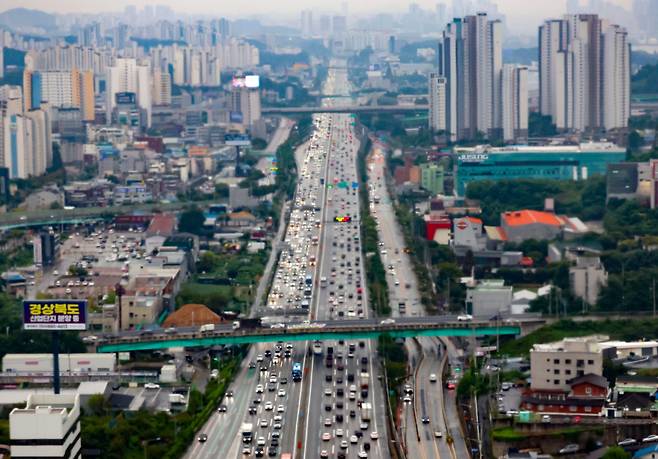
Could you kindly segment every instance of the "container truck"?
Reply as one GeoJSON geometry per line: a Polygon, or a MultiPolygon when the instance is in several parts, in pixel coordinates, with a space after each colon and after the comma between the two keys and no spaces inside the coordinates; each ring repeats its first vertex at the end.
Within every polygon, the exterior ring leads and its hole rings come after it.
{"type": "Polygon", "coordinates": [[[244,444],[248,444],[252,442],[253,438],[253,423],[250,423],[246,422],[242,424],[241,429],[242,441],[244,444]]]}
{"type": "Polygon", "coordinates": [[[372,414],[372,404],[369,402],[363,402],[361,405],[361,421],[364,422],[368,422],[371,420],[372,414]]]}
{"type": "Polygon", "coordinates": [[[200,326],[199,331],[201,333],[206,333],[213,332],[215,329],[215,324],[205,324],[200,326]]]}

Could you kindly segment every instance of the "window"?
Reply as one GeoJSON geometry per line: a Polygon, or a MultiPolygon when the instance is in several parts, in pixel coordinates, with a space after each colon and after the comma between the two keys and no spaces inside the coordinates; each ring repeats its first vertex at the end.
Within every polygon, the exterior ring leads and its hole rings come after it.
{"type": "Polygon", "coordinates": [[[577,367],[581,367],[584,366],[584,360],[580,359],[578,359],[577,362],[577,367]]]}
{"type": "Polygon", "coordinates": [[[560,380],[559,379],[555,379],[554,381],[554,385],[558,385],[560,384],[560,380]]]}
{"type": "Polygon", "coordinates": [[[571,359],[566,359],[565,362],[565,364],[570,365],[572,363],[571,359]]]}
{"type": "Polygon", "coordinates": [[[554,373],[555,375],[559,375],[560,374],[560,370],[558,369],[554,369],[554,373]]]}
{"type": "Polygon", "coordinates": [[[589,395],[593,394],[592,393],[592,388],[588,386],[588,387],[585,388],[585,393],[589,395]]]}
{"type": "Polygon", "coordinates": [[[592,360],[588,360],[587,363],[589,365],[593,365],[594,363],[594,361],[592,360]]]}
{"type": "Polygon", "coordinates": [[[582,370],[578,370],[577,373],[577,377],[584,376],[584,371],[582,370]]]}
{"type": "Polygon", "coordinates": [[[586,406],[585,408],[585,412],[590,412],[592,411],[592,407],[590,406],[586,406]]]}
{"type": "Polygon", "coordinates": [[[554,359],[553,363],[555,364],[559,364],[560,362],[560,360],[558,359],[554,359]]]}
{"type": "Polygon", "coordinates": [[[574,412],[576,411],[577,407],[573,405],[572,405],[570,406],[569,407],[569,411],[574,412]]]}
{"type": "Polygon", "coordinates": [[[566,369],[565,372],[566,375],[571,375],[571,371],[570,369],[566,369]]]}

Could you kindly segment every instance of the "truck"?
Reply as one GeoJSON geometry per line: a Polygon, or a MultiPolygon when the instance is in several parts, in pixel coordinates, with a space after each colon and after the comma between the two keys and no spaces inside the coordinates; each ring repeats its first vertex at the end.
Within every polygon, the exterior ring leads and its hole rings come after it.
{"type": "Polygon", "coordinates": [[[241,325],[240,322],[241,321],[233,321],[232,325],[232,329],[235,330],[239,329],[241,325]]]}
{"type": "Polygon", "coordinates": [[[184,404],[186,403],[186,399],[184,395],[176,393],[170,393],[169,396],[169,400],[170,404],[184,404]]]}
{"type": "Polygon", "coordinates": [[[317,340],[313,342],[313,353],[316,355],[322,355],[323,348],[322,345],[321,341],[317,340]]]}
{"type": "Polygon", "coordinates": [[[366,391],[369,387],[369,373],[365,372],[361,372],[360,375],[360,385],[361,389],[366,389],[366,391]]]}
{"type": "Polygon", "coordinates": [[[252,442],[253,438],[253,423],[246,422],[242,424],[241,429],[242,440],[243,444],[248,444],[252,442]]]}
{"type": "Polygon", "coordinates": [[[206,333],[213,332],[215,329],[215,324],[204,324],[200,326],[199,331],[201,333],[206,333]]]}
{"type": "Polygon", "coordinates": [[[292,373],[292,377],[293,381],[297,382],[301,381],[302,377],[302,364],[297,362],[293,364],[292,373]]]}
{"type": "Polygon", "coordinates": [[[369,402],[363,402],[361,405],[361,414],[360,414],[362,423],[363,422],[368,422],[371,420],[372,414],[372,404],[369,402]]]}

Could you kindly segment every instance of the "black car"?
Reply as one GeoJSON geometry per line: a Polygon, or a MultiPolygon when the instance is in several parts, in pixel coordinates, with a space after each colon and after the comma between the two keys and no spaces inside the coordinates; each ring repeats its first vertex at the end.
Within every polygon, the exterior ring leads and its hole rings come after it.
{"type": "Polygon", "coordinates": [[[277,455],[278,449],[278,448],[274,446],[270,446],[268,449],[268,456],[270,457],[274,457],[277,455]]]}
{"type": "Polygon", "coordinates": [[[366,365],[368,362],[368,358],[366,356],[362,356],[364,357],[361,357],[361,364],[366,365]]]}
{"type": "Polygon", "coordinates": [[[248,412],[250,415],[254,415],[257,414],[257,408],[253,405],[249,407],[248,412]]]}
{"type": "Polygon", "coordinates": [[[226,405],[222,405],[224,404],[220,405],[219,406],[217,410],[218,412],[222,412],[222,413],[227,411],[227,409],[226,405]]]}
{"type": "Polygon", "coordinates": [[[226,397],[229,398],[234,396],[232,395],[234,395],[232,390],[228,390],[226,393],[226,397]]]}
{"type": "Polygon", "coordinates": [[[332,405],[330,404],[326,404],[325,407],[325,411],[330,412],[332,409],[332,405]]]}
{"type": "Polygon", "coordinates": [[[355,429],[354,434],[357,438],[362,438],[363,436],[363,432],[360,430],[356,430],[355,429]]]}
{"type": "Polygon", "coordinates": [[[250,368],[248,369],[254,369],[256,368],[256,364],[254,362],[250,362],[248,367],[250,368]]]}
{"type": "Polygon", "coordinates": [[[349,382],[353,382],[354,380],[354,374],[350,373],[348,373],[347,377],[347,381],[349,382]]]}
{"type": "Polygon", "coordinates": [[[370,444],[369,442],[365,442],[363,446],[365,451],[369,451],[370,449],[370,444]]]}
{"type": "Polygon", "coordinates": [[[343,397],[344,395],[344,389],[342,388],[337,388],[336,391],[336,396],[339,397],[343,397]]]}
{"type": "Polygon", "coordinates": [[[206,442],[208,438],[207,434],[203,433],[199,435],[197,439],[200,442],[206,442]]]}
{"type": "Polygon", "coordinates": [[[279,441],[278,437],[272,437],[271,442],[271,446],[278,447],[279,445],[279,441]]]}
{"type": "Polygon", "coordinates": [[[338,423],[342,423],[343,421],[343,415],[341,414],[336,414],[335,419],[337,424],[338,423]]]}
{"type": "Polygon", "coordinates": [[[331,382],[332,380],[332,373],[331,375],[330,373],[325,375],[325,381],[327,382],[331,382]]]}
{"type": "Polygon", "coordinates": [[[362,389],[361,392],[361,398],[365,399],[366,398],[368,397],[368,390],[366,389],[362,389]]]}
{"type": "Polygon", "coordinates": [[[255,448],[255,456],[258,457],[263,457],[264,455],[264,448],[260,446],[255,448]]]}
{"type": "Polygon", "coordinates": [[[423,418],[422,416],[421,422],[424,424],[429,424],[430,420],[428,416],[424,416],[423,418]]]}
{"type": "Polygon", "coordinates": [[[287,384],[287,378],[285,377],[283,377],[279,379],[279,383],[282,384],[287,384]]]}
{"type": "Polygon", "coordinates": [[[260,398],[256,398],[253,400],[253,404],[256,405],[261,403],[262,399],[260,398]]]}
{"type": "Polygon", "coordinates": [[[356,414],[355,410],[350,410],[349,415],[351,418],[355,418],[356,416],[356,414]]]}

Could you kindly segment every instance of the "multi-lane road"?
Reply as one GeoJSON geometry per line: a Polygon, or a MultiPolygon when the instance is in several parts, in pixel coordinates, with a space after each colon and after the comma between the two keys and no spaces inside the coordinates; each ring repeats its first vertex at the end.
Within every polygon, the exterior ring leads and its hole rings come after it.
{"type": "MultiPolygon", "coordinates": [[[[444,366],[450,358],[452,365],[459,366],[459,359],[451,341],[425,337],[414,340],[406,340],[406,349],[411,363],[412,375],[408,385],[410,390],[405,398],[401,420],[401,431],[407,457],[428,459],[433,458],[469,458],[461,431],[454,392],[446,389],[442,378],[444,366]]],[[[404,238],[396,218],[386,183],[386,152],[383,145],[375,140],[368,161],[369,192],[370,210],[377,223],[381,257],[388,274],[387,280],[392,313],[400,322],[402,317],[420,317],[424,316],[416,279],[409,256],[404,250],[404,238]]]]}

